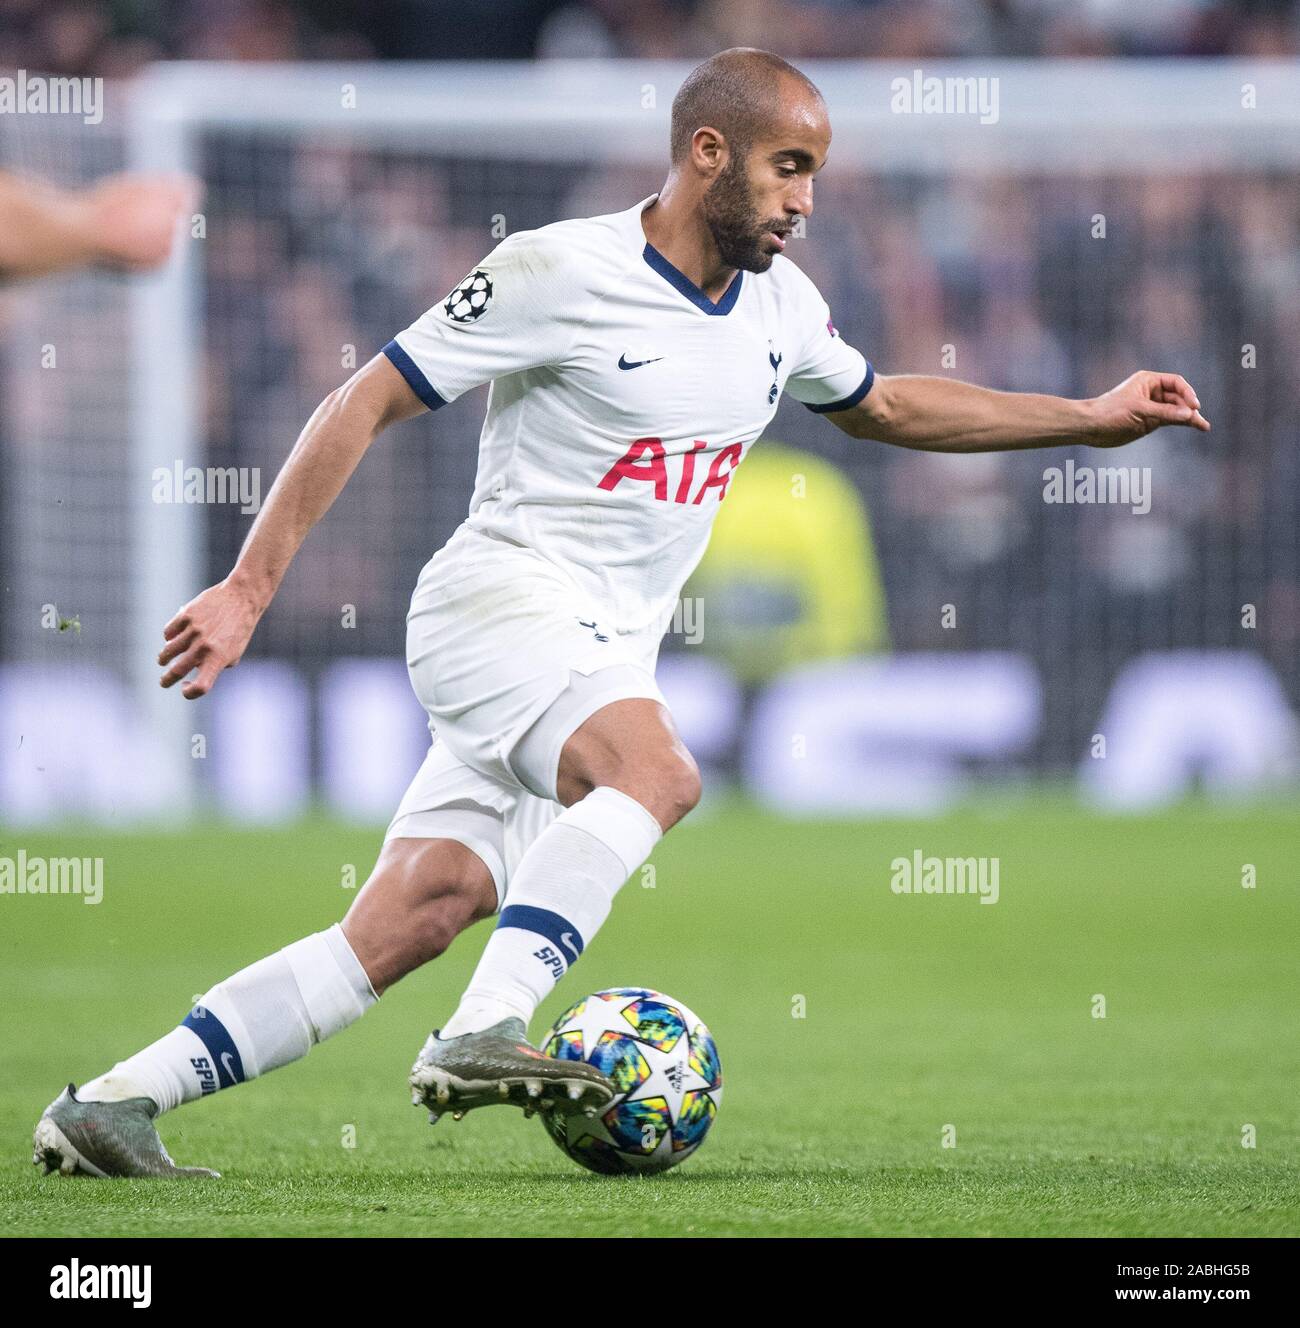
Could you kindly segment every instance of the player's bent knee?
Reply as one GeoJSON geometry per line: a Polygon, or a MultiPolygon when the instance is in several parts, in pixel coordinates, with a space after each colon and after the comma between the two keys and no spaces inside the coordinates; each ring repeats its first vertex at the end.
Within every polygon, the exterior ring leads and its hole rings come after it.
{"type": "Polygon", "coordinates": [[[702,792],[700,772],[694,759],[681,744],[654,756],[628,763],[609,783],[634,798],[655,816],[665,830],[676,824],[698,805],[702,792]]]}
{"type": "Polygon", "coordinates": [[[599,787],[611,787],[636,800],[667,829],[685,817],[701,801],[702,785],[698,767],[688,751],[678,742],[670,748],[610,762],[599,768],[563,773],[559,785],[561,800],[568,807],[599,787]]]}
{"type": "Polygon", "coordinates": [[[691,754],[683,749],[676,758],[673,772],[669,780],[669,790],[675,822],[682,819],[699,804],[702,794],[702,780],[698,766],[691,754]]]}
{"type": "Polygon", "coordinates": [[[343,921],[343,931],[376,990],[381,991],[423,964],[443,953],[462,930],[496,910],[496,886],[483,860],[458,841],[397,839],[386,842],[374,870],[343,921]]]}
{"type": "Polygon", "coordinates": [[[569,807],[599,787],[611,787],[635,799],[658,820],[665,831],[695,808],[702,794],[699,768],[677,733],[667,709],[648,699],[633,698],[611,704],[595,714],[573,734],[562,750],[556,782],[560,802],[569,807]]]}

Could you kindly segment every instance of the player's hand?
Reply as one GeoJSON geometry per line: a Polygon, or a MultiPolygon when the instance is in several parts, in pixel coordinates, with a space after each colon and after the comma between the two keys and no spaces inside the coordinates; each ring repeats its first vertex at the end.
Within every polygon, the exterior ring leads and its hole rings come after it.
{"type": "Polygon", "coordinates": [[[197,182],[185,176],[147,176],[120,174],[106,178],[87,190],[81,198],[86,229],[97,251],[97,261],[109,267],[130,271],[144,271],[161,265],[170,257],[179,221],[197,204],[201,192],[197,182]]]}
{"type": "Polygon", "coordinates": [[[181,609],[165,627],[163,633],[167,643],[158,656],[158,663],[167,667],[160,680],[162,687],[169,688],[198,668],[198,674],[182,686],[182,695],[187,699],[196,699],[208,694],[221,671],[238,663],[250,640],[260,616],[260,611],[248,594],[228,580],[204,591],[181,609]]]}
{"type": "Polygon", "coordinates": [[[1086,402],[1092,424],[1086,440],[1091,446],[1104,447],[1121,446],[1144,436],[1163,425],[1181,425],[1208,432],[1211,426],[1200,410],[1200,402],[1187,380],[1176,374],[1139,371],[1105,394],[1086,402]]]}

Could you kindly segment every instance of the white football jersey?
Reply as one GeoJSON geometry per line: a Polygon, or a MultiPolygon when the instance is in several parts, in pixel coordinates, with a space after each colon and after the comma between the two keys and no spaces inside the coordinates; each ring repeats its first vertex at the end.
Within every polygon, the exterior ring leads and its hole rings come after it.
{"type": "Polygon", "coordinates": [[[656,195],[623,212],[562,222],[508,237],[449,295],[388,344],[384,351],[424,403],[433,410],[488,381],[491,385],[468,526],[537,551],[604,607],[616,631],[667,630],[682,585],[703,555],[714,516],[745,453],[770,422],[784,389],[816,412],[847,408],[866,395],[874,378],[870,364],[838,336],[820,292],[795,264],[778,254],[766,273],[739,272],[716,304],[647,242],[640,215],[656,195]]]}

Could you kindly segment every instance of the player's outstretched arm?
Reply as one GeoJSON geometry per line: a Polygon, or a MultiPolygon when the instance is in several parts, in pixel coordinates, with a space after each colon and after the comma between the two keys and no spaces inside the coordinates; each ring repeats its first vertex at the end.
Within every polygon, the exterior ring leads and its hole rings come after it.
{"type": "Polygon", "coordinates": [[[1205,431],[1211,429],[1193,389],[1181,375],[1140,371],[1100,397],[1080,401],[1047,395],[999,392],[959,381],[927,376],[877,375],[869,393],[851,409],[826,416],[849,435],[919,450],[965,453],[1086,444],[1099,447],[1114,447],[1129,443],[1164,425],[1181,425],[1205,431]]]}
{"type": "Polygon", "coordinates": [[[227,578],[187,603],[163,629],[166,643],[157,660],[166,667],[160,685],[169,688],[198,668],[198,674],[181,688],[185,699],[198,699],[210,690],[221,671],[239,662],[257,625],[307,534],[331,506],[374,439],[389,425],[411,417],[426,409],[387,358],[378,355],[323,401],[306,425],[274,483],[248,535],[235,566],[227,578]]]}
{"type": "Polygon", "coordinates": [[[112,175],[85,189],[65,190],[39,180],[0,172],[0,277],[30,277],[87,266],[102,266],[129,271],[144,271],[163,264],[171,252],[180,218],[197,203],[200,191],[197,181],[181,176],[112,175]]]}

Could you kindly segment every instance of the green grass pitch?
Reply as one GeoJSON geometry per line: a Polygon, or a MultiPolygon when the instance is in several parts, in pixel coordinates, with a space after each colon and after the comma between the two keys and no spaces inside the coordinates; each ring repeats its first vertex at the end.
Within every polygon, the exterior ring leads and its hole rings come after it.
{"type": "Polygon", "coordinates": [[[484,1110],[431,1128],[408,1100],[404,1078],[426,1032],[451,1009],[488,933],[480,923],[442,959],[400,984],[360,1023],[294,1066],[166,1117],[161,1132],[176,1160],[216,1166],[224,1179],[200,1186],[40,1178],[30,1163],[30,1132],[41,1109],[70,1078],[81,1082],[177,1023],[193,997],[234,970],[341,915],[345,863],[364,881],[379,834],[318,819],[278,832],[0,834],[0,854],[102,855],[106,897],[97,907],[73,897],[0,896],[0,1231],[7,1235],[438,1235],[531,1234],[1300,1235],[1300,1126],[1296,1111],[1300,812],[1187,807],[1158,816],[1109,820],[1045,799],[976,807],[932,822],[790,824],[735,803],[702,810],[657,848],[653,886],[632,879],[599,939],[542,1010],[532,1033],[587,990],[638,983],[677,995],[710,1022],[722,1052],[726,1098],[710,1139],[682,1168],[657,1178],[601,1178],[578,1169],[515,1109],[484,1110]],[[999,857],[1001,899],[894,895],[889,887],[891,859],[924,854],[999,857]],[[1257,887],[1242,888],[1243,864],[1255,864],[1257,887]]]}

